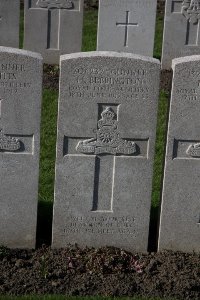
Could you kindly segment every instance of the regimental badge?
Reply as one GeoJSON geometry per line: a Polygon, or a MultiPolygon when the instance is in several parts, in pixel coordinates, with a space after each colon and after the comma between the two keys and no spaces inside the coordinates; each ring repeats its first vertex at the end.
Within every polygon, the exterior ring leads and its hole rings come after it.
{"type": "Polygon", "coordinates": [[[196,143],[198,144],[194,144],[190,145],[186,152],[186,154],[192,157],[200,157],[200,143],[196,143]]]}
{"type": "Polygon", "coordinates": [[[38,7],[52,9],[56,9],[54,8],[61,9],[73,9],[74,7],[73,1],[69,0],[38,0],[36,4],[38,7]]]}
{"type": "Polygon", "coordinates": [[[2,128],[0,131],[0,151],[11,151],[11,152],[19,150],[21,146],[20,144],[20,140],[13,137],[4,135],[2,128]]]}
{"type": "Polygon", "coordinates": [[[198,22],[200,18],[200,0],[184,0],[182,4],[182,13],[189,21],[189,22],[194,24],[198,22]]]}
{"type": "Polygon", "coordinates": [[[137,146],[135,142],[125,140],[120,137],[120,133],[118,130],[118,122],[116,119],[116,115],[111,107],[107,107],[102,113],[101,116],[102,117],[98,122],[98,128],[96,134],[96,138],[94,138],[79,142],[76,148],[77,151],[81,153],[94,154],[112,154],[114,155],[119,154],[123,154],[127,155],[136,154],[137,150],[136,148],[137,146]]]}

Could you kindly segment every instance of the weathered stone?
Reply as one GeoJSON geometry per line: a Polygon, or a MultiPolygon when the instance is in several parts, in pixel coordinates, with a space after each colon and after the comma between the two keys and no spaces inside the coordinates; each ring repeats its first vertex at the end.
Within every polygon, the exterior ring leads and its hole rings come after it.
{"type": "Polygon", "coordinates": [[[173,60],[173,65],[174,74],[169,123],[165,169],[162,200],[161,221],[159,243],[159,250],[165,249],[169,250],[189,252],[200,251],[200,242],[199,238],[200,234],[200,187],[199,183],[200,175],[200,122],[199,118],[200,104],[200,56],[192,56],[173,60]]]}
{"type": "Polygon", "coordinates": [[[129,250],[147,251],[151,200],[152,172],[156,124],[156,119],[160,63],[155,59],[128,54],[122,54],[114,52],[91,52],[61,56],[61,73],[59,105],[57,152],[53,234],[53,247],[64,247],[69,243],[77,243],[82,246],[111,246],[122,247],[129,250]]]}
{"type": "Polygon", "coordinates": [[[128,52],[142,55],[153,56],[154,39],[157,1],[155,0],[100,0],[99,5],[99,19],[98,30],[97,49],[99,50],[128,52]]]}
{"type": "Polygon", "coordinates": [[[166,0],[166,5],[164,27],[163,49],[162,52],[162,69],[171,69],[172,59],[179,57],[189,56],[196,54],[200,54],[200,33],[199,29],[200,9],[200,0],[166,0]]]}
{"type": "Polygon", "coordinates": [[[83,0],[64,0],[60,1],[52,0],[25,0],[25,28],[24,47],[25,49],[38,52],[42,54],[45,63],[54,64],[58,64],[60,55],[63,54],[77,52],[81,51],[82,39],[83,11],[83,0]]]}
{"type": "Polygon", "coordinates": [[[38,54],[22,50],[10,48],[0,47],[0,145],[0,181],[1,185],[0,204],[0,245],[4,245],[13,248],[33,248],[35,244],[37,214],[38,188],[39,158],[40,132],[40,118],[41,102],[42,80],[42,57],[38,54]]]}
{"type": "Polygon", "coordinates": [[[0,3],[0,45],[3,46],[19,48],[19,30],[20,10],[20,1],[18,0],[12,1],[14,0],[1,0],[0,3]]]}

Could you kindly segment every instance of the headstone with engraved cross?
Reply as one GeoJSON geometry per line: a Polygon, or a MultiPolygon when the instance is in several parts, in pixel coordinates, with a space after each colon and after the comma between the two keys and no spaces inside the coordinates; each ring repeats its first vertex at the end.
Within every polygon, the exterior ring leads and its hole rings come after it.
{"type": "Polygon", "coordinates": [[[166,0],[165,19],[162,56],[162,69],[170,69],[171,67],[172,59],[191,55],[200,54],[200,21],[199,23],[200,15],[200,0],[166,0]]]}
{"type": "Polygon", "coordinates": [[[190,252],[200,252],[200,171],[200,120],[199,116],[200,112],[200,56],[192,56],[172,60],[172,64],[174,73],[171,102],[166,155],[164,180],[163,187],[161,217],[159,243],[159,250],[168,250],[190,252]]]}
{"type": "Polygon", "coordinates": [[[53,229],[53,247],[65,247],[67,243],[92,246],[115,246],[133,250],[147,251],[151,197],[152,173],[154,150],[160,63],[155,59],[137,56],[130,54],[121,54],[114,52],[93,52],[67,55],[61,57],[61,73],[59,107],[55,194],[53,229]]]}
{"type": "Polygon", "coordinates": [[[0,244],[12,248],[34,248],[36,235],[38,189],[40,134],[40,116],[42,84],[42,59],[41,55],[31,52],[10,48],[0,47],[0,187],[0,244]]]}
{"type": "Polygon", "coordinates": [[[142,55],[153,56],[153,55],[155,24],[156,14],[156,0],[108,0],[99,0],[99,22],[98,27],[97,50],[128,52],[142,55]]]}
{"type": "Polygon", "coordinates": [[[0,3],[0,46],[12,47],[17,48],[19,47],[19,31],[20,11],[20,0],[14,0],[16,1],[10,0],[1,0],[0,3]]]}
{"type": "Polygon", "coordinates": [[[81,51],[82,41],[83,10],[83,0],[25,0],[25,26],[24,47],[25,49],[38,52],[42,54],[45,63],[54,64],[58,64],[60,55],[63,54],[77,52],[81,51]]]}

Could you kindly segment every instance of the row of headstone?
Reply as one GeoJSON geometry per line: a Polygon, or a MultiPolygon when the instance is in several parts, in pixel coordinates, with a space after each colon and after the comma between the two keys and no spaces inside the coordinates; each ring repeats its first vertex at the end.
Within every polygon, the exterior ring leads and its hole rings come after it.
{"type": "MultiPolygon", "coordinates": [[[[58,126],[53,234],[52,246],[56,248],[76,243],[82,246],[116,246],[132,251],[147,251],[153,168],[159,86],[160,62],[152,58],[113,52],[94,52],[67,55],[61,57],[61,69],[58,126]]],[[[42,79],[42,57],[38,54],[22,50],[0,47],[0,183],[0,244],[13,248],[34,248],[36,238],[37,200],[40,138],[40,122],[42,79]]],[[[173,64],[174,74],[166,158],[160,231],[159,249],[178,250],[189,252],[200,250],[199,232],[200,228],[200,190],[199,186],[200,170],[200,137],[199,107],[200,89],[200,56],[174,60],[173,64]]]]}
{"type": "MultiPolygon", "coordinates": [[[[45,63],[54,64],[58,64],[60,55],[69,53],[80,52],[82,44],[83,8],[84,0],[64,0],[60,1],[52,0],[24,0],[25,19],[24,24],[24,49],[34,51],[40,53],[43,57],[45,63]]],[[[153,56],[154,36],[155,31],[156,9],[157,0],[100,0],[99,9],[99,19],[97,45],[97,50],[108,51],[120,51],[149,56],[153,56]]],[[[0,45],[4,46],[19,47],[19,26],[20,4],[20,0],[1,0],[0,7],[0,12],[1,16],[0,21],[0,45]]]]}
{"type": "MultiPolygon", "coordinates": [[[[43,57],[45,63],[54,64],[58,64],[60,55],[69,53],[80,52],[82,43],[83,7],[83,0],[64,0],[60,1],[52,0],[24,0],[25,10],[24,43],[24,49],[39,52],[43,57]]],[[[100,0],[99,5],[99,18],[98,27],[97,50],[106,51],[120,51],[149,56],[153,56],[156,10],[157,0],[100,0]]],[[[200,0],[166,0],[166,7],[162,59],[162,69],[171,69],[171,63],[173,58],[196,54],[200,54],[199,39],[199,32],[200,4],[200,0]]],[[[19,28],[20,0],[1,0],[0,7],[0,45],[19,48],[19,28]]]]}
{"type": "MultiPolygon", "coordinates": [[[[59,59],[61,54],[77,52],[81,52],[82,38],[83,14],[83,0],[63,0],[59,1],[55,0],[24,0],[24,49],[34,51],[40,53],[43,57],[45,63],[54,64],[59,64],[59,59]]],[[[19,33],[20,11],[20,0],[0,0],[0,45],[10,47],[19,48],[19,33]]]]}
{"type": "MultiPolygon", "coordinates": [[[[69,53],[80,52],[82,43],[83,7],[83,0],[64,0],[60,1],[52,0],[24,0],[25,10],[24,43],[24,49],[39,52],[43,57],[45,63],[54,64],[58,64],[60,55],[69,53]]],[[[106,51],[120,51],[149,56],[153,56],[154,36],[155,31],[156,9],[157,0],[100,0],[99,5],[99,18],[98,27],[97,50],[106,51]]],[[[170,69],[172,60],[176,57],[191,55],[200,53],[199,40],[199,36],[200,0],[166,0],[166,6],[164,32],[162,59],[162,69],[170,69]]],[[[19,30],[20,0],[1,0],[0,7],[0,45],[19,48],[19,30]]]]}

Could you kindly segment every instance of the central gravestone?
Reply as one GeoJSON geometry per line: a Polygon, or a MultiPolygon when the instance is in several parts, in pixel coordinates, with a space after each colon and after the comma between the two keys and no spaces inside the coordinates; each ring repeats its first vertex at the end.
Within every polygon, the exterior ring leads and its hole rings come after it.
{"type": "Polygon", "coordinates": [[[126,54],[119,54],[111,52],[99,52],[68,55],[61,57],[60,99],[59,108],[55,195],[53,230],[53,247],[65,247],[68,243],[92,246],[116,246],[132,250],[147,251],[151,198],[152,172],[153,163],[159,78],[159,62],[154,59],[126,54]]]}
{"type": "Polygon", "coordinates": [[[34,248],[36,239],[37,208],[38,198],[39,156],[40,142],[40,118],[42,85],[42,57],[38,54],[26,51],[10,48],[0,47],[0,186],[0,244],[12,248],[34,248]]]}
{"type": "Polygon", "coordinates": [[[154,39],[156,15],[156,10],[157,0],[101,0],[99,2],[99,16],[98,29],[97,50],[104,51],[119,51],[133,53],[142,55],[153,56],[154,39]]]}
{"type": "Polygon", "coordinates": [[[25,23],[24,46],[25,49],[38,52],[42,54],[45,63],[54,64],[58,64],[60,55],[63,54],[77,52],[81,51],[82,39],[83,10],[83,0],[64,0],[60,1],[54,0],[25,0],[25,23]]]}

